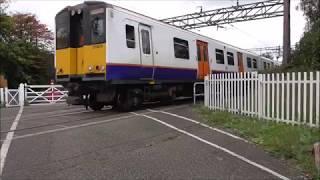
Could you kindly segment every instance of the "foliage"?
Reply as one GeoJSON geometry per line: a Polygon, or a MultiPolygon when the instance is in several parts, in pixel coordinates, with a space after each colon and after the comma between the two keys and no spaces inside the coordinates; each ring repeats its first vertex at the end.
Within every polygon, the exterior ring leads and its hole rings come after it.
{"type": "Polygon", "coordinates": [[[291,65],[295,67],[300,67],[301,69],[310,70],[320,70],[320,21],[316,22],[315,22],[310,31],[304,33],[304,34],[296,48],[296,49],[293,54],[293,60],[291,65]]]}
{"type": "Polygon", "coordinates": [[[293,126],[282,123],[278,123],[271,121],[261,120],[254,118],[232,114],[227,112],[216,112],[200,107],[195,109],[202,116],[202,120],[208,124],[227,129],[232,132],[261,146],[269,152],[279,157],[292,161],[298,165],[305,173],[310,175],[317,179],[317,172],[311,151],[315,142],[319,141],[320,133],[319,129],[300,126],[293,126]]]}
{"type": "Polygon", "coordinates": [[[319,21],[320,17],[320,1],[318,0],[301,0],[301,1],[300,5],[302,10],[303,10],[305,15],[307,18],[308,22],[311,26],[315,23],[319,21]]]}
{"type": "Polygon", "coordinates": [[[292,62],[289,64],[282,67],[286,70],[320,70],[320,0],[301,0],[300,6],[304,13],[307,19],[308,23],[306,27],[306,31],[300,41],[297,45],[292,55],[292,62]]]}
{"type": "Polygon", "coordinates": [[[35,15],[18,13],[10,16],[4,12],[7,5],[8,1],[4,0],[0,0],[0,74],[4,74],[8,81],[9,87],[16,88],[19,83],[46,84],[49,82],[49,65],[51,65],[53,61],[53,55],[50,49],[53,43],[53,33],[49,31],[46,25],[39,22],[35,15]]]}
{"type": "Polygon", "coordinates": [[[13,15],[14,26],[13,33],[14,34],[14,38],[22,40],[35,44],[35,46],[42,45],[47,48],[49,46],[53,39],[53,34],[52,32],[48,30],[47,26],[45,24],[41,24],[37,19],[35,15],[27,13],[18,13],[13,15]]]}

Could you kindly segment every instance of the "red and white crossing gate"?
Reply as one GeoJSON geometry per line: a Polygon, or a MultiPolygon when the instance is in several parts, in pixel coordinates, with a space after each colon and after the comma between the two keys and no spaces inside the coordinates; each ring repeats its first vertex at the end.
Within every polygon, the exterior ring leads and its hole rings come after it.
{"type": "Polygon", "coordinates": [[[65,102],[67,97],[68,91],[67,91],[60,85],[34,85],[20,84],[19,88],[17,89],[0,88],[0,105],[3,106],[7,107],[22,106],[26,103],[31,105],[38,104],[36,105],[47,104],[52,104],[61,102],[65,102]]]}
{"type": "Polygon", "coordinates": [[[28,104],[52,104],[60,102],[65,102],[67,97],[68,91],[67,91],[60,85],[25,85],[25,99],[28,104]]]}

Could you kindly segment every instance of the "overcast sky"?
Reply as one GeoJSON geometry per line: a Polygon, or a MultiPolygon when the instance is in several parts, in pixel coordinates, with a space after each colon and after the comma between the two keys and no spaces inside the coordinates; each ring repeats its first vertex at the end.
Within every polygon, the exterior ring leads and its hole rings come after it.
{"type": "MultiPolygon", "coordinates": [[[[246,49],[253,48],[273,46],[277,46],[282,44],[282,35],[283,21],[281,16],[276,18],[268,19],[236,23],[231,25],[224,25],[224,28],[209,27],[196,30],[196,32],[227,43],[246,49]]],[[[228,7],[236,4],[236,0],[222,0],[200,1],[195,1],[187,0],[183,1],[173,0],[175,1],[163,0],[159,1],[153,0],[149,1],[119,0],[104,0],[106,2],[138,12],[157,19],[161,19],[193,12],[200,11],[199,6],[203,6],[203,10],[208,10],[223,7],[228,7]]],[[[9,7],[9,12],[28,12],[36,14],[40,21],[48,25],[50,29],[54,29],[54,20],[55,14],[66,6],[73,5],[83,2],[78,0],[11,0],[11,3],[9,7]]],[[[291,0],[291,42],[293,46],[297,42],[298,42],[304,31],[305,22],[305,18],[300,10],[296,10],[296,6],[299,4],[299,0],[291,0]]],[[[244,4],[257,1],[258,0],[239,0],[239,4],[244,4]]]]}

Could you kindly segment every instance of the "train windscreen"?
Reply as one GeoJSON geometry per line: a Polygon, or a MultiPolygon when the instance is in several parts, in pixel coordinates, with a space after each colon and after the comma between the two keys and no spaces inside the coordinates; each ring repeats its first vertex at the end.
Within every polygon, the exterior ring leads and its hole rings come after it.
{"type": "Polygon", "coordinates": [[[56,17],[56,49],[61,49],[66,48],[70,46],[70,16],[68,11],[60,13],[56,17]]]}
{"type": "Polygon", "coordinates": [[[105,41],[105,22],[105,9],[103,8],[98,8],[100,9],[95,9],[90,11],[90,35],[91,33],[90,37],[91,41],[90,44],[95,44],[104,43],[105,41]]]}

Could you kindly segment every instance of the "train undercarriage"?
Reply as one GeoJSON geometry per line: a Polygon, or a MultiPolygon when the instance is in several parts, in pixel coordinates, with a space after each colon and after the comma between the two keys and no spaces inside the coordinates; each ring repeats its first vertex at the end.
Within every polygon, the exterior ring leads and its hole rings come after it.
{"type": "Polygon", "coordinates": [[[108,106],[110,105],[114,108],[121,111],[127,111],[139,108],[145,102],[150,102],[159,101],[162,103],[169,104],[173,102],[176,97],[182,97],[180,96],[188,97],[192,96],[193,83],[171,83],[149,84],[113,84],[101,82],[90,82],[82,83],[74,82],[70,82],[64,85],[69,91],[67,102],[69,104],[85,105],[87,109],[89,106],[92,110],[96,111],[101,110],[104,106],[108,106]]]}

